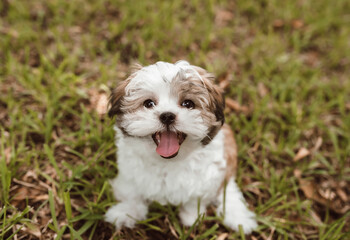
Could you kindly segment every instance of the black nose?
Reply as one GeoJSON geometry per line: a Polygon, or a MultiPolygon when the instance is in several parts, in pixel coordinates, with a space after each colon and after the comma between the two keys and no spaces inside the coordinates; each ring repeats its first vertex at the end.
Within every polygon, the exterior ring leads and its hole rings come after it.
{"type": "Polygon", "coordinates": [[[175,121],[176,115],[173,113],[169,112],[165,112],[161,114],[159,118],[160,118],[160,121],[164,124],[169,125],[175,121]]]}

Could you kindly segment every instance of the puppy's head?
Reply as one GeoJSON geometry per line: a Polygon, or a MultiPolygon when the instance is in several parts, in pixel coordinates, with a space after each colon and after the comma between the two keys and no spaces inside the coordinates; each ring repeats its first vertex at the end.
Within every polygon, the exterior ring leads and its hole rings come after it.
{"type": "Polygon", "coordinates": [[[218,87],[213,84],[214,76],[203,69],[192,65],[184,61],[173,64],[161,62],[145,67],[137,66],[129,78],[120,83],[118,87],[113,91],[110,97],[110,104],[109,117],[117,116],[116,124],[122,131],[125,136],[136,137],[146,141],[152,142],[155,151],[163,158],[172,158],[176,156],[180,150],[181,145],[193,142],[205,145],[209,143],[217,133],[224,122],[224,100],[218,87]]]}

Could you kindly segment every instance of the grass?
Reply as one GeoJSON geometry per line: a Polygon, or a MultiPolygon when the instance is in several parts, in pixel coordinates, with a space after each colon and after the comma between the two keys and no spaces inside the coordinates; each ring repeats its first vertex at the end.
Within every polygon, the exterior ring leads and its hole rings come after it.
{"type": "Polygon", "coordinates": [[[348,239],[350,235],[350,87],[350,42],[350,3],[346,0],[330,2],[325,0],[313,1],[242,0],[230,1],[211,0],[197,1],[110,1],[106,0],[86,1],[33,1],[1,0],[0,8],[0,239],[217,239],[348,239]],[[146,65],[159,60],[174,62],[183,58],[218,75],[218,82],[229,82],[225,95],[240,107],[226,109],[226,119],[236,133],[240,160],[237,180],[250,206],[258,215],[259,229],[250,236],[233,232],[223,226],[210,208],[207,216],[198,219],[198,225],[191,228],[183,227],[177,217],[178,207],[153,204],[147,220],[142,222],[133,230],[125,229],[115,234],[113,227],[102,220],[106,210],[114,201],[108,181],[117,174],[114,143],[113,122],[100,112],[98,104],[118,82],[127,76],[130,63],[136,60],[146,65]]]}

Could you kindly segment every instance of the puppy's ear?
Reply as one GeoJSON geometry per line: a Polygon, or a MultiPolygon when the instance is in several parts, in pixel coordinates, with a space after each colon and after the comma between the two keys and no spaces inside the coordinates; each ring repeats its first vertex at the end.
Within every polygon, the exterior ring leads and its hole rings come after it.
{"type": "Polygon", "coordinates": [[[214,113],[217,121],[221,122],[221,125],[223,125],[225,121],[224,113],[225,105],[225,101],[223,93],[222,95],[222,90],[217,86],[213,84],[209,85],[207,88],[210,94],[211,98],[211,109],[214,113]]]}
{"type": "Polygon", "coordinates": [[[224,123],[225,119],[224,115],[225,101],[221,89],[213,83],[215,79],[214,75],[199,67],[193,66],[200,76],[203,83],[209,94],[209,111],[215,115],[215,121],[211,121],[211,126],[208,130],[207,136],[201,140],[202,144],[205,145],[209,144],[219,131],[224,123]]]}
{"type": "Polygon", "coordinates": [[[117,114],[121,114],[122,112],[121,108],[122,102],[122,100],[125,95],[125,89],[128,84],[130,80],[128,79],[119,83],[119,84],[112,92],[109,98],[109,105],[110,107],[108,112],[108,116],[111,118],[115,116],[117,114]]]}
{"type": "Polygon", "coordinates": [[[210,100],[210,104],[209,107],[210,111],[214,113],[217,121],[221,123],[221,125],[223,125],[225,120],[224,115],[225,101],[221,88],[214,84],[215,78],[215,76],[204,69],[196,66],[192,66],[198,73],[201,77],[203,81],[203,83],[207,89],[209,93],[210,100]]]}
{"type": "Polygon", "coordinates": [[[121,108],[122,104],[123,97],[125,96],[125,89],[127,85],[128,85],[132,78],[134,78],[138,71],[142,69],[144,67],[138,63],[133,63],[131,67],[131,73],[129,77],[125,80],[119,83],[119,84],[112,92],[109,99],[109,105],[110,107],[108,112],[108,116],[112,118],[113,117],[117,114],[122,114],[123,112],[121,108]]]}

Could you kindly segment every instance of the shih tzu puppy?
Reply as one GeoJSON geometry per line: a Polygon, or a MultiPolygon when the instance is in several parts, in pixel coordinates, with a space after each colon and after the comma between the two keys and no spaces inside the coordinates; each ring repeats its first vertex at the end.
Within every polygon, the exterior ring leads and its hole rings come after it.
{"type": "Polygon", "coordinates": [[[214,76],[203,69],[192,65],[185,61],[180,61],[174,64],[160,62],[146,67],[136,66],[131,76],[121,83],[111,94],[109,116],[117,115],[115,128],[116,132],[117,157],[119,170],[118,175],[111,183],[115,197],[119,202],[108,210],[105,216],[105,220],[115,225],[118,230],[124,226],[131,228],[140,220],[145,220],[148,210],[148,206],[153,200],[163,204],[180,205],[179,217],[184,225],[189,226],[194,224],[199,215],[204,214],[208,205],[214,203],[217,207],[217,214],[222,215],[224,224],[237,231],[240,224],[247,235],[257,227],[255,216],[246,206],[243,196],[234,180],[236,165],[237,149],[232,131],[224,122],[224,99],[218,87],[213,84],[214,76]]]}

